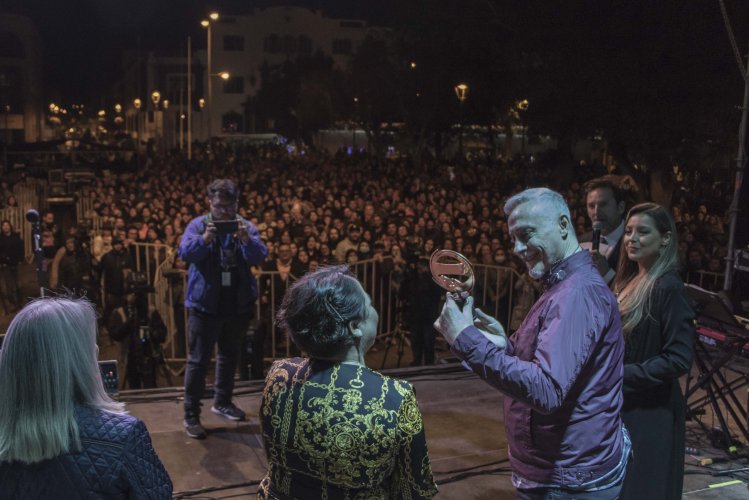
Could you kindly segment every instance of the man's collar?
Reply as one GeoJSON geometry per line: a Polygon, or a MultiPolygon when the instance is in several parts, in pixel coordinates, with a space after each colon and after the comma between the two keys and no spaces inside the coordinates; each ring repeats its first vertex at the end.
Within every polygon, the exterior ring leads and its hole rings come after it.
{"type": "Polygon", "coordinates": [[[553,265],[547,275],[543,279],[547,289],[548,288],[562,281],[573,272],[591,259],[589,253],[580,249],[561,261],[553,265]]]}
{"type": "Polygon", "coordinates": [[[620,239],[623,235],[624,231],[624,220],[622,220],[618,226],[614,230],[610,232],[606,235],[604,235],[609,246],[615,246],[620,239]]]}

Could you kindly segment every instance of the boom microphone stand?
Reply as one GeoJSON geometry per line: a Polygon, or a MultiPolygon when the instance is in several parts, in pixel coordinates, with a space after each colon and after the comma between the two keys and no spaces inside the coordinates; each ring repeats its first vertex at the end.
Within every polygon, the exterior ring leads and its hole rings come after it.
{"type": "Polygon", "coordinates": [[[33,242],[38,284],[40,292],[40,297],[44,297],[45,283],[45,276],[43,266],[44,255],[41,244],[41,236],[40,217],[38,211],[32,208],[26,212],[26,218],[32,225],[32,238],[33,242]]]}

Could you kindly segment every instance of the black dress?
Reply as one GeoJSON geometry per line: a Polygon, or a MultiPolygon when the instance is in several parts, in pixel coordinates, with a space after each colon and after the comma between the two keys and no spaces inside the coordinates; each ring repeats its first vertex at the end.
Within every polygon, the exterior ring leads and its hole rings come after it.
{"type": "Polygon", "coordinates": [[[685,402],[678,378],[689,370],[692,362],[694,342],[694,313],[690,305],[683,283],[676,272],[669,272],[657,280],[652,291],[649,312],[626,339],[623,393],[624,399],[622,418],[631,435],[634,455],[626,476],[621,498],[665,500],[682,498],[685,445],[685,402]]]}

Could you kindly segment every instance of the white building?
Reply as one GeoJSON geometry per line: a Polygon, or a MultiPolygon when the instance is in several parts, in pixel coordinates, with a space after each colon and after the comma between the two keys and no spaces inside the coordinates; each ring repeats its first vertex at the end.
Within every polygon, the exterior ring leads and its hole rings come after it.
{"type": "Polygon", "coordinates": [[[39,33],[30,19],[24,16],[0,13],[0,142],[30,142],[42,139],[44,114],[42,70],[42,43],[39,33]]]}
{"type": "MultiPolygon", "coordinates": [[[[271,69],[300,56],[311,55],[319,51],[332,58],[338,68],[345,68],[350,57],[372,29],[363,20],[335,19],[327,17],[320,11],[297,7],[269,7],[253,10],[249,15],[230,15],[222,13],[217,21],[210,21],[211,48],[212,99],[207,97],[207,112],[208,128],[214,136],[236,131],[249,133],[252,125],[241,122],[245,114],[243,104],[262,87],[260,68],[266,63],[271,69]],[[220,79],[217,74],[226,71],[232,76],[226,81],[220,79]]],[[[207,54],[202,51],[196,55],[208,66],[207,54]]]]}

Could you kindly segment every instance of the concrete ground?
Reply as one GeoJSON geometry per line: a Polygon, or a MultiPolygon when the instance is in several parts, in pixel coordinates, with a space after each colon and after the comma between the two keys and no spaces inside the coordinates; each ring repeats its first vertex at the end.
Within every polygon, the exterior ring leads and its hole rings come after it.
{"type": "MultiPolygon", "coordinates": [[[[403,378],[414,384],[424,421],[433,472],[440,490],[437,498],[469,500],[498,500],[514,498],[507,455],[506,438],[501,412],[502,395],[472,374],[449,362],[449,353],[443,349],[438,353],[443,362],[431,367],[405,368],[410,362],[410,349],[405,344],[402,357],[398,363],[398,339],[389,346],[380,343],[368,356],[368,365],[378,370],[384,364],[386,374],[403,378]]],[[[144,420],[150,432],[156,450],[172,478],[176,498],[252,498],[267,466],[257,417],[262,381],[238,382],[235,402],[248,413],[248,420],[240,423],[227,422],[209,411],[210,399],[204,401],[203,423],[210,435],[200,442],[186,437],[182,424],[182,388],[172,387],[143,391],[122,391],[119,396],[133,415],[144,420]]],[[[708,405],[704,414],[697,416],[704,426],[692,421],[687,423],[687,448],[683,499],[749,499],[747,459],[732,458],[724,451],[727,446],[717,441],[712,430],[718,426],[715,413],[708,405]],[[700,465],[704,459],[714,459],[715,463],[708,466],[700,465]]],[[[23,270],[22,287],[25,297],[36,293],[32,268],[23,270]]],[[[114,347],[103,341],[101,359],[113,359],[114,347]]],[[[734,393],[749,407],[744,385],[735,388],[734,393]]],[[[4,333],[11,319],[11,315],[1,315],[0,333],[4,333]]],[[[734,445],[739,446],[735,458],[743,454],[746,439],[740,438],[734,445]]],[[[734,438],[742,436],[730,418],[728,424],[734,438]]],[[[740,376],[741,366],[729,366],[730,376],[740,376]]],[[[737,416],[746,422],[746,410],[737,416]]],[[[178,376],[172,383],[177,386],[182,384],[178,376]]]]}

